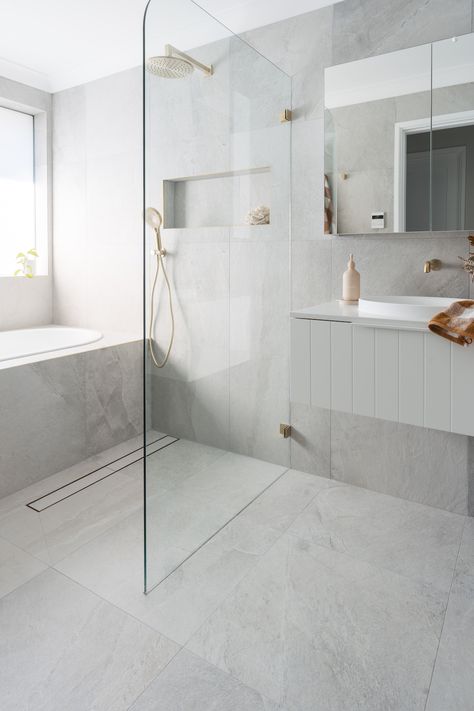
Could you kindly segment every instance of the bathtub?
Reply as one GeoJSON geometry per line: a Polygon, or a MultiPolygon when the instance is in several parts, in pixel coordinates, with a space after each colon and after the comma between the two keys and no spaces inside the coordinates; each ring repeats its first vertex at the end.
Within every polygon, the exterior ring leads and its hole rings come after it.
{"type": "Polygon", "coordinates": [[[86,329],[48,325],[43,327],[0,332],[0,499],[53,474],[57,473],[139,434],[142,430],[143,412],[143,341],[141,334],[104,332],[86,329]]]}
{"type": "Polygon", "coordinates": [[[0,362],[8,361],[16,359],[78,347],[97,342],[102,339],[102,334],[94,330],[57,326],[48,326],[26,329],[22,329],[0,332],[0,362]]]}

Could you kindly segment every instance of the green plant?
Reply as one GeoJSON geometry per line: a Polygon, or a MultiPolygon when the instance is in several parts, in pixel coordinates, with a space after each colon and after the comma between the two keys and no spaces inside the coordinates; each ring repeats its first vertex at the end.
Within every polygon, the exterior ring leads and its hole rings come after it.
{"type": "Polygon", "coordinates": [[[33,278],[33,269],[30,262],[35,259],[39,256],[38,252],[34,248],[30,248],[26,253],[19,252],[16,257],[17,264],[20,267],[14,272],[14,276],[22,276],[28,278],[33,278]]]}

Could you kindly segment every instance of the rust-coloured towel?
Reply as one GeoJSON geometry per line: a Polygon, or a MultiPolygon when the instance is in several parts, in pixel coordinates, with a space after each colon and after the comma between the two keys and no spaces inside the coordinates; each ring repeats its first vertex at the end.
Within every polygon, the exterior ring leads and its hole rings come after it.
{"type": "Polygon", "coordinates": [[[429,323],[429,329],[434,333],[462,346],[466,346],[472,343],[474,338],[474,300],[460,300],[452,304],[444,311],[439,313],[433,317],[429,323]]]}

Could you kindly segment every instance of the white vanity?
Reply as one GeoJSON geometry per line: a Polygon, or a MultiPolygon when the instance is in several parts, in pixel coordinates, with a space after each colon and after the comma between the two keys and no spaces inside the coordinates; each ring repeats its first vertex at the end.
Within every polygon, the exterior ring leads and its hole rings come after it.
{"type": "Polygon", "coordinates": [[[347,305],[337,301],[291,312],[291,398],[293,402],[474,436],[474,344],[465,348],[433,334],[426,327],[430,318],[455,300],[426,297],[386,297],[360,301],[358,305],[347,305]]]}

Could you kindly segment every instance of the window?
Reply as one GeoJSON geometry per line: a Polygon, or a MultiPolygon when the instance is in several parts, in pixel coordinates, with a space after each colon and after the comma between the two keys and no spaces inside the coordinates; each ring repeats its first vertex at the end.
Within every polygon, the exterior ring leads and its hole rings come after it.
{"type": "Polygon", "coordinates": [[[0,107],[0,276],[12,276],[17,268],[17,254],[36,247],[35,169],[34,164],[34,117],[26,113],[0,107]]]}

